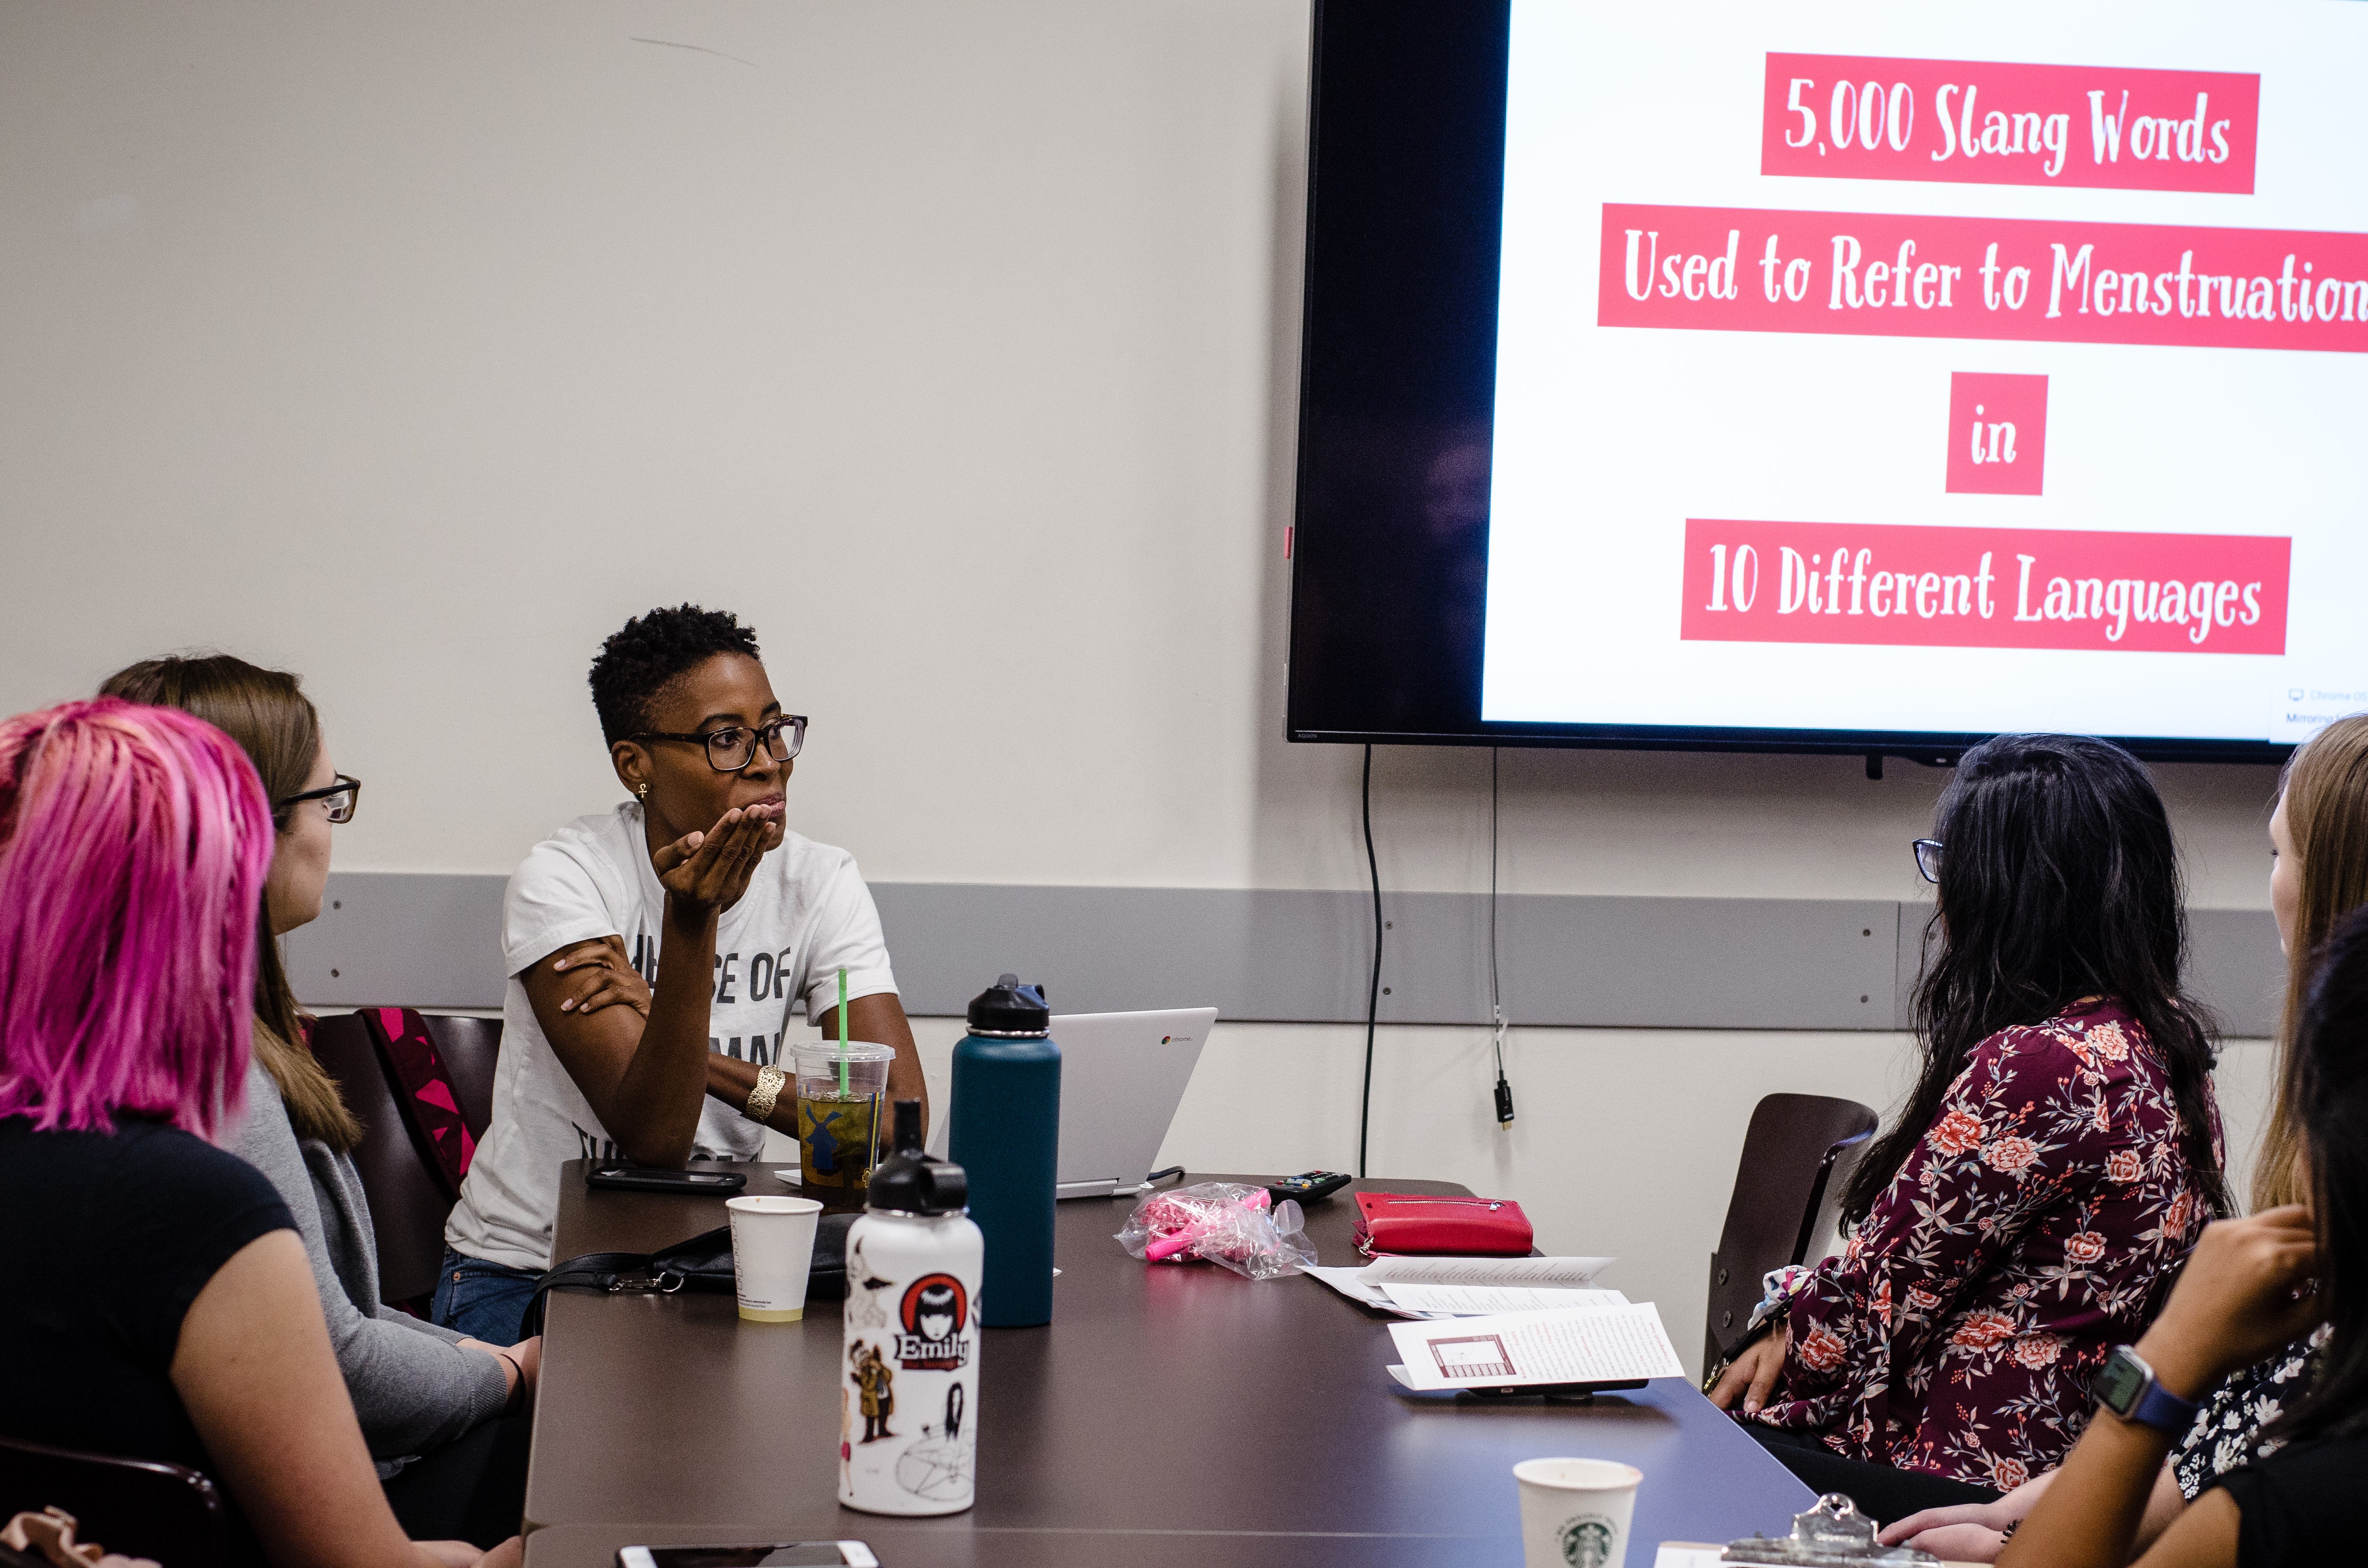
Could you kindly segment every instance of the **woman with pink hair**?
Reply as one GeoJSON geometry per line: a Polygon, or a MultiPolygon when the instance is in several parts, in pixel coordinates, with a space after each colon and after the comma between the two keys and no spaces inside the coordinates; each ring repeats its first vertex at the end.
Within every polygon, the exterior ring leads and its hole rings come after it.
{"type": "MultiPolygon", "coordinates": [[[[284,1205],[261,1174],[210,1142],[238,1111],[247,1070],[258,903],[276,841],[268,805],[253,767],[227,735],[180,711],[106,699],[68,704],[0,722],[0,1256],[44,1261],[0,1277],[0,1433],[54,1447],[179,1463],[211,1474],[242,1520],[235,1549],[279,1567],[425,1568],[481,1562],[473,1546],[406,1541],[382,1494],[332,1352],[307,1257],[284,1205]]],[[[485,1568],[518,1562],[516,1540],[481,1557],[485,1568]]]]}

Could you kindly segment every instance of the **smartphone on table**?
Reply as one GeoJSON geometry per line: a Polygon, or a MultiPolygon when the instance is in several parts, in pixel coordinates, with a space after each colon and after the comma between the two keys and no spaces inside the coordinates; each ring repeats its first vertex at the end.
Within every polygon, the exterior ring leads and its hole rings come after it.
{"type": "Polygon", "coordinates": [[[630,1190],[700,1195],[729,1194],[740,1191],[747,1184],[745,1172],[687,1170],[601,1164],[591,1168],[585,1178],[589,1187],[630,1190]]]}
{"type": "Polygon", "coordinates": [[[691,1546],[626,1546],[618,1551],[618,1568],[823,1568],[826,1565],[843,1565],[847,1568],[879,1568],[877,1558],[864,1542],[850,1540],[732,1545],[691,1546]]]}

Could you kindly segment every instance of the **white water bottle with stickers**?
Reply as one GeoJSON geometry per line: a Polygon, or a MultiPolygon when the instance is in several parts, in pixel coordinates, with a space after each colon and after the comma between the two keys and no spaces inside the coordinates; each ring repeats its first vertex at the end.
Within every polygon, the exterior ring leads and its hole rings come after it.
{"type": "Polygon", "coordinates": [[[967,1177],[960,1166],[927,1156],[923,1148],[919,1101],[904,1099],[894,1106],[894,1153],[878,1165],[869,1182],[866,1210],[848,1232],[845,1258],[848,1290],[843,1315],[838,1502],[860,1511],[906,1516],[951,1514],[971,1508],[975,1495],[983,1235],[967,1215],[967,1177]]]}

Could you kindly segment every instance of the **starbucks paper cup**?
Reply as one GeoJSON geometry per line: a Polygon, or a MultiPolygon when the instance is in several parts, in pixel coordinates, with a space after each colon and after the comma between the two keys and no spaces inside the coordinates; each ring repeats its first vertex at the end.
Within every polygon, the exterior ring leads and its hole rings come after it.
{"type": "Polygon", "coordinates": [[[1628,1546],[1635,1494],[1643,1475],[1637,1469],[1622,1463],[1578,1458],[1545,1458],[1523,1461],[1513,1467],[1520,1494],[1525,1568],[1622,1568],[1628,1546]]]}

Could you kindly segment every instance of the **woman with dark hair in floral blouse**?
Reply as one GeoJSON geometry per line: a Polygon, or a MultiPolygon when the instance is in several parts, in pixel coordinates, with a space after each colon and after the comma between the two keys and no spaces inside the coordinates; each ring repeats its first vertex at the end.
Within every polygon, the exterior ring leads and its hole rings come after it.
{"type": "Polygon", "coordinates": [[[1854,1230],[1842,1256],[1780,1274],[1712,1394],[1803,1479],[1886,1519],[1941,1504],[1987,1501],[2060,1462],[2089,1417],[2089,1383],[2113,1346],[2140,1335],[2205,1222],[2226,1210],[2206,1014],[2180,987],[2187,937],[2178,861],[2167,816],[2148,775],[2125,751],[2092,738],[1998,737],[1966,752],[1939,806],[1936,839],[1918,841],[1918,862],[1938,885],[1934,955],[1916,997],[1924,1068],[1900,1118],[1860,1162],[1842,1203],[1854,1230]]]}

